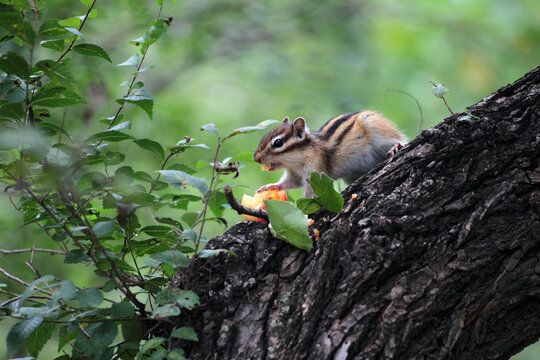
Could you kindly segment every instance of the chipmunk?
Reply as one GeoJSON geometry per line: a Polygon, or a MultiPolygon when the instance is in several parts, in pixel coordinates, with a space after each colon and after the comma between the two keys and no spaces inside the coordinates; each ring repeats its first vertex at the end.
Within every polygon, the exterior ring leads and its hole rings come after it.
{"type": "Polygon", "coordinates": [[[283,190],[301,187],[305,189],[304,196],[311,198],[314,194],[309,182],[310,174],[315,171],[325,173],[333,179],[342,178],[349,184],[384,160],[385,158],[394,154],[406,144],[406,139],[391,122],[375,111],[364,111],[340,115],[332,118],[328,121],[317,131],[311,131],[306,125],[306,121],[301,117],[297,118],[292,124],[287,116],[281,125],[273,129],[262,138],[253,157],[255,161],[263,165],[262,169],[272,171],[285,168],[285,172],[278,183],[265,185],[258,189],[258,192],[266,190],[283,190]]]}

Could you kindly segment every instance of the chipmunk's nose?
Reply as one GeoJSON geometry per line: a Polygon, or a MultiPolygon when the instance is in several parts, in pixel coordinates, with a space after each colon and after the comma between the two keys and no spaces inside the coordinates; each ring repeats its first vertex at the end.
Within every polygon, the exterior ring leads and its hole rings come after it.
{"type": "Polygon", "coordinates": [[[255,152],[253,156],[254,161],[257,161],[255,162],[260,163],[260,153],[256,152],[255,152]]]}

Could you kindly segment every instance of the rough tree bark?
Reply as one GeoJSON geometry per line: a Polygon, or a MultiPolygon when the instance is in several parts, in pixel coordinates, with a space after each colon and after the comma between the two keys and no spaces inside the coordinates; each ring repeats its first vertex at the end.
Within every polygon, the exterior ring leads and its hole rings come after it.
{"type": "MultiPolygon", "coordinates": [[[[199,343],[180,343],[191,359],[506,359],[538,339],[540,331],[540,66],[514,83],[504,87],[468,109],[473,116],[454,115],[431,129],[425,130],[402,151],[357,181],[344,192],[345,208],[339,215],[322,211],[313,216],[321,237],[310,253],[298,250],[271,236],[264,224],[241,222],[222,235],[210,241],[209,247],[231,249],[237,257],[222,254],[210,259],[199,259],[195,264],[195,277],[190,280],[191,288],[201,296],[201,306],[179,320],[179,324],[194,326],[199,336],[199,343]]],[[[185,286],[186,279],[176,278],[176,285],[185,286]]]]}

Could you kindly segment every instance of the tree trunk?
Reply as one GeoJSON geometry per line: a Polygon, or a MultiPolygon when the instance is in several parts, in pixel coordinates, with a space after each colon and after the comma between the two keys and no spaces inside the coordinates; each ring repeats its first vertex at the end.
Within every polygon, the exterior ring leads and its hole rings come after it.
{"type": "MultiPolygon", "coordinates": [[[[540,337],[540,72],[540,67],[467,109],[472,115],[456,114],[433,128],[424,131],[397,154],[357,181],[344,192],[345,206],[341,213],[317,212],[312,229],[319,229],[321,236],[310,253],[302,251],[272,237],[264,224],[243,221],[207,244],[211,247],[232,250],[237,256],[221,254],[211,259],[197,259],[189,285],[201,297],[201,306],[179,319],[179,326],[193,326],[198,333],[199,343],[178,343],[192,359],[507,359],[540,337]]],[[[186,287],[186,279],[177,277],[175,285],[186,287]]]]}

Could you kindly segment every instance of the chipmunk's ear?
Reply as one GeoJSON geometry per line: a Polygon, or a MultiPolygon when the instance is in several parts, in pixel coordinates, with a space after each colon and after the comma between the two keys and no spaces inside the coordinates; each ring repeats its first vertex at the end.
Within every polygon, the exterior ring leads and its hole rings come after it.
{"type": "Polygon", "coordinates": [[[290,123],[289,117],[285,117],[282,122],[282,124],[289,125],[290,123]]]}
{"type": "Polygon", "coordinates": [[[296,135],[301,138],[305,136],[304,135],[306,132],[306,124],[304,118],[300,117],[299,117],[294,120],[293,125],[295,129],[296,135]]]}

